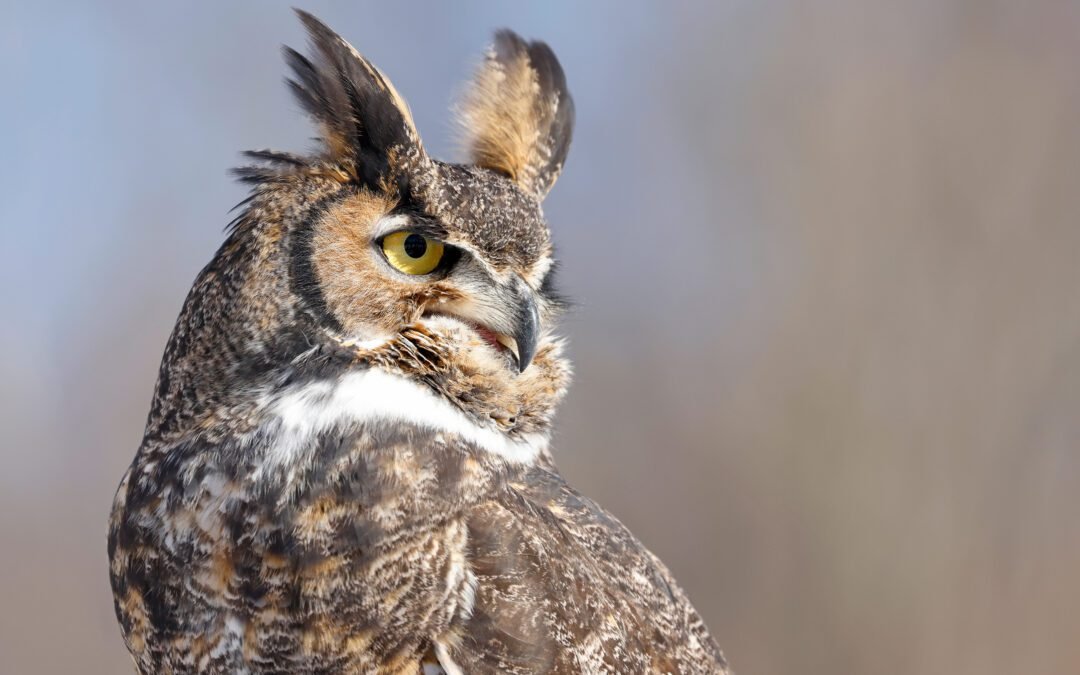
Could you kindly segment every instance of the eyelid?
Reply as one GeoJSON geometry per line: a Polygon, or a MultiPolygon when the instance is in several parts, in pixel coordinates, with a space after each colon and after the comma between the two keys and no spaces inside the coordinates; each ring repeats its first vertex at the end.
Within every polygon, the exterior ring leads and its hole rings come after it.
{"type": "Polygon", "coordinates": [[[411,219],[407,216],[403,214],[391,214],[380,219],[374,226],[372,240],[379,241],[388,235],[398,231],[408,230],[413,224],[411,219]]]}
{"type": "Polygon", "coordinates": [[[398,213],[383,217],[375,226],[373,240],[380,241],[387,236],[394,233],[404,231],[419,234],[428,238],[436,240],[444,244],[448,233],[440,226],[411,216],[403,213],[398,213]]]}
{"type": "Polygon", "coordinates": [[[407,230],[413,233],[419,234],[426,237],[437,241],[445,245],[450,245],[446,243],[447,232],[443,228],[426,223],[414,221],[407,230]]]}

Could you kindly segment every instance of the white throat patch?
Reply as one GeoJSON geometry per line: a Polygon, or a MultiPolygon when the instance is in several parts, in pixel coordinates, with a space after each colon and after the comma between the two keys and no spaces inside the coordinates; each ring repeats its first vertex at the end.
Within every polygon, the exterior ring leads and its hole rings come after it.
{"type": "Polygon", "coordinates": [[[531,434],[516,440],[496,429],[480,425],[425,386],[398,375],[372,368],[347,374],[338,380],[311,382],[288,389],[269,404],[271,413],[282,422],[279,434],[266,458],[268,467],[289,465],[303,460],[304,453],[314,447],[314,438],[324,431],[343,424],[367,424],[390,422],[410,424],[450,436],[456,436],[512,463],[530,463],[548,446],[547,434],[531,434]]]}

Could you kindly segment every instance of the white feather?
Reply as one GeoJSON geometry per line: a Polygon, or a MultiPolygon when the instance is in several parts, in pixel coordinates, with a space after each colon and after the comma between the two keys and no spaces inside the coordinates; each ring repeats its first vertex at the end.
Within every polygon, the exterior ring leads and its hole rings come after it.
{"type": "Polygon", "coordinates": [[[434,646],[435,655],[446,674],[447,675],[463,675],[463,671],[461,667],[450,658],[448,649],[443,642],[436,640],[434,646]]]}
{"type": "Polygon", "coordinates": [[[531,463],[547,445],[548,439],[545,434],[526,435],[520,439],[513,439],[497,428],[480,425],[425,386],[400,376],[376,369],[368,369],[347,374],[338,380],[307,383],[287,390],[270,403],[271,413],[280,420],[280,431],[265,459],[265,469],[294,466],[304,460],[303,454],[314,447],[313,438],[328,429],[349,424],[361,425],[388,422],[410,424],[449,436],[455,436],[512,463],[531,463]]]}

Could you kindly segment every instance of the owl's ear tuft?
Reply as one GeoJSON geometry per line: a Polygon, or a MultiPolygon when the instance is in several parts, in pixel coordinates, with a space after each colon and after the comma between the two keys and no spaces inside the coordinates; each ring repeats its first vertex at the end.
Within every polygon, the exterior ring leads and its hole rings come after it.
{"type": "Polygon", "coordinates": [[[349,167],[362,184],[379,187],[392,172],[394,162],[403,158],[414,148],[422,155],[422,147],[409,108],[386,77],[345,40],[315,17],[301,10],[295,10],[309,34],[312,51],[310,59],[290,48],[284,48],[284,56],[294,75],[287,81],[297,101],[319,125],[325,152],[330,159],[349,167]]]}
{"type": "Polygon", "coordinates": [[[567,88],[564,72],[552,50],[543,42],[527,42],[515,33],[506,29],[496,32],[495,40],[459,105],[459,119],[471,161],[475,164],[504,174],[538,199],[542,199],[552,187],[562,168],[570,145],[574,120],[574,105],[567,88]]]}

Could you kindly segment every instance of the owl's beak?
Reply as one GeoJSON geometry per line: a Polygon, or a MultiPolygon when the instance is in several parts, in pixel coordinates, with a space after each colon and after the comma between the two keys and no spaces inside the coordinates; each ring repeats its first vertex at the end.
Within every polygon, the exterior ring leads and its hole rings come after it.
{"type": "Polygon", "coordinates": [[[516,344],[516,355],[519,372],[523,372],[531,363],[535,355],[540,334],[541,325],[539,311],[534,293],[523,281],[518,280],[515,285],[516,295],[518,296],[517,315],[513,332],[511,336],[516,344]]]}
{"type": "Polygon", "coordinates": [[[515,276],[510,282],[494,286],[488,295],[487,310],[473,314],[473,320],[479,322],[491,341],[496,342],[513,356],[519,372],[524,372],[534,358],[540,337],[541,322],[537,299],[534,292],[521,277],[515,276]]]}
{"type": "Polygon", "coordinates": [[[521,277],[515,275],[510,281],[497,284],[489,283],[479,284],[473,285],[467,302],[441,304],[429,314],[450,316],[471,324],[483,339],[496,346],[501,346],[513,357],[519,373],[524,372],[531,363],[536,353],[541,333],[539,302],[535,293],[521,277]]]}

